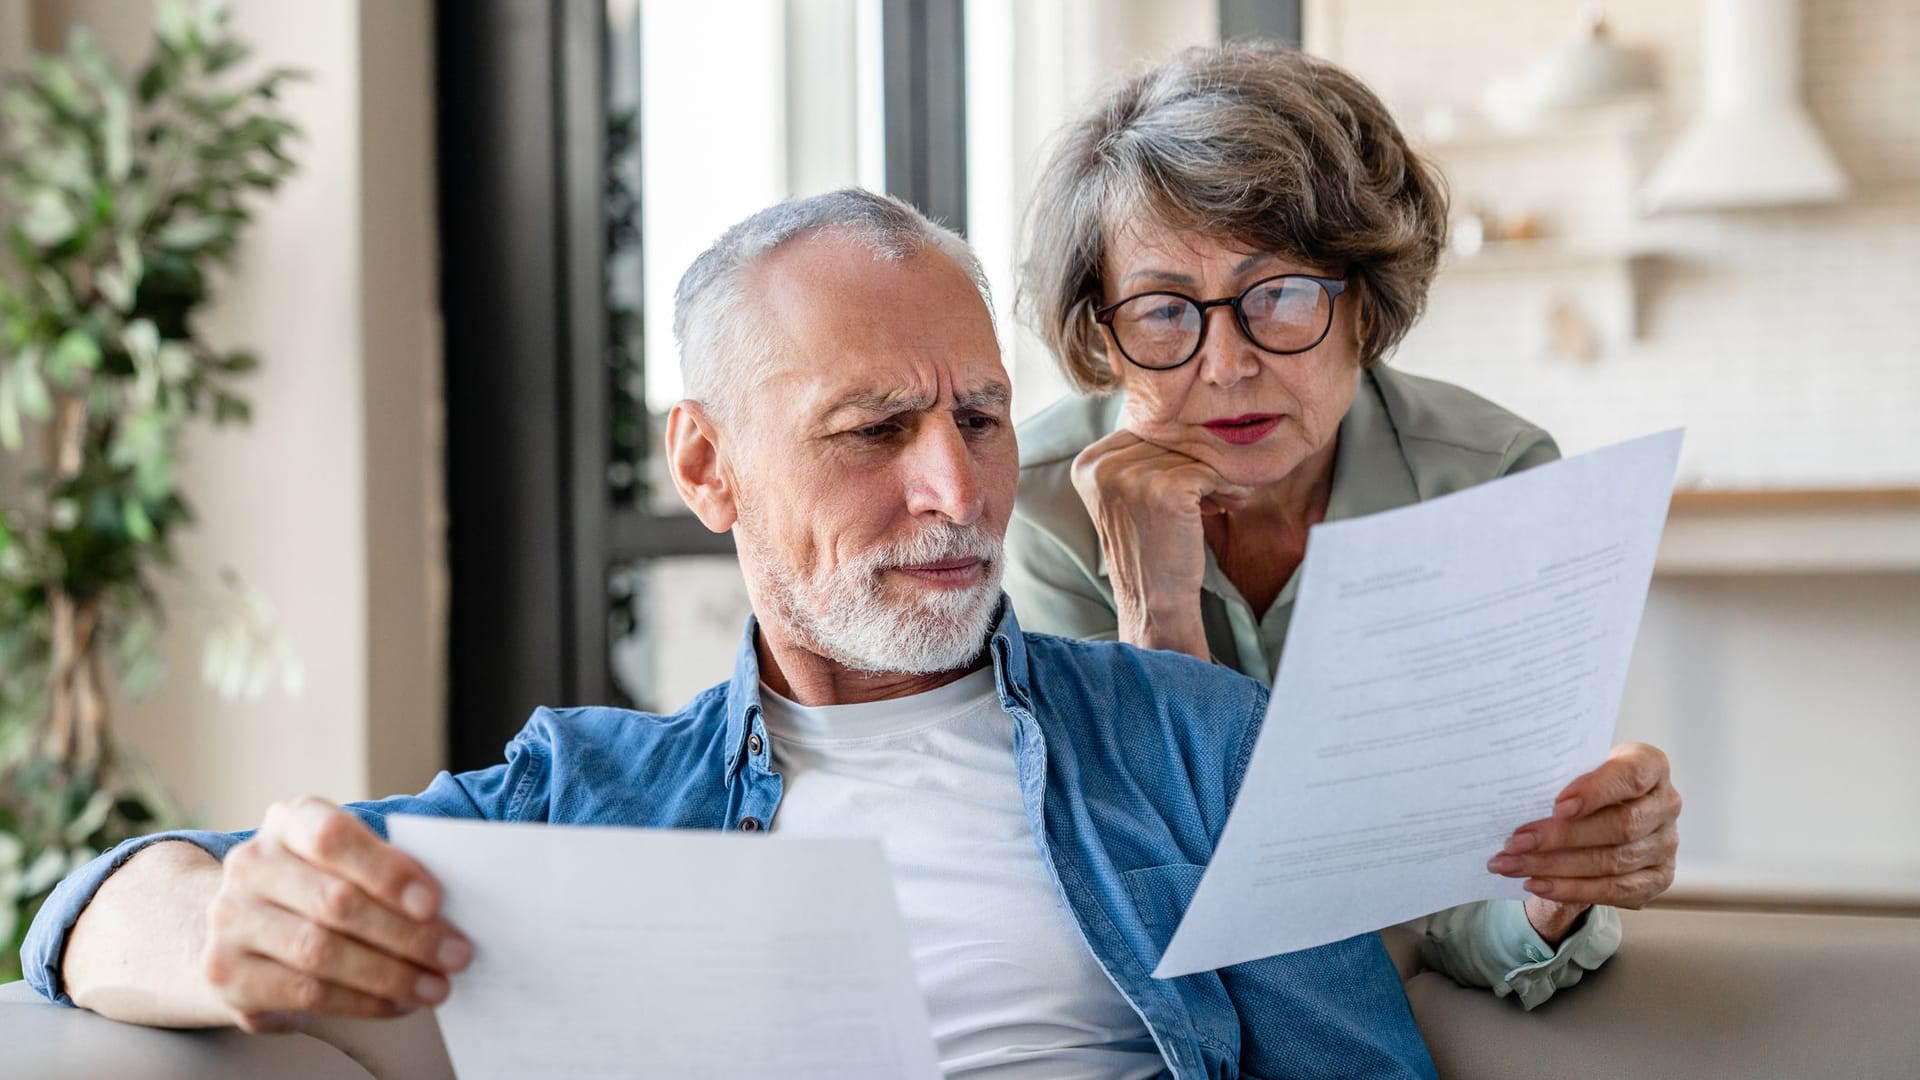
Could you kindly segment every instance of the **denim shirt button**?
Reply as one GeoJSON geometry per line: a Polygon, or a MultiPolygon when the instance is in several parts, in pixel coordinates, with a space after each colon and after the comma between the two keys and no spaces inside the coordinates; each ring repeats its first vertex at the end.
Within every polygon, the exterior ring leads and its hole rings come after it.
{"type": "Polygon", "coordinates": [[[756,733],[749,735],[747,742],[747,749],[750,754],[757,755],[761,752],[763,744],[761,737],[756,733]]]}
{"type": "Polygon", "coordinates": [[[758,832],[761,828],[761,823],[757,818],[751,817],[746,817],[739,822],[737,827],[739,831],[746,832],[758,832]]]}

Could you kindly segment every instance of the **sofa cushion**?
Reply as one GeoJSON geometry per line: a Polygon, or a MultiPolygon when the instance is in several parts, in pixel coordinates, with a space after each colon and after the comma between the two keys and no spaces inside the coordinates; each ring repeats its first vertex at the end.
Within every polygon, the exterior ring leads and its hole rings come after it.
{"type": "Polygon", "coordinates": [[[1606,965],[1530,1013],[1481,989],[1462,988],[1437,972],[1424,972],[1407,983],[1408,996],[1442,1077],[1501,1079],[1512,1077],[1920,1077],[1920,994],[1914,985],[1920,968],[1920,918],[1649,910],[1623,913],[1624,945],[1606,965]]]}

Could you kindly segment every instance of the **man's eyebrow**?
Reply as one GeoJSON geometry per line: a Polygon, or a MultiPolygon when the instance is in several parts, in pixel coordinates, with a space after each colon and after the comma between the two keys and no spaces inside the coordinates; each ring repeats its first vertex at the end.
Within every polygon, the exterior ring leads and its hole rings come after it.
{"type": "Polygon", "coordinates": [[[828,414],[849,410],[877,413],[893,413],[929,409],[934,403],[932,398],[920,395],[913,395],[895,391],[870,390],[851,394],[832,403],[828,408],[828,414]]]}
{"type": "MultiPolygon", "coordinates": [[[[936,406],[937,400],[930,396],[893,391],[881,391],[876,390],[856,393],[840,399],[828,407],[828,415],[848,410],[885,414],[930,410],[936,406]]],[[[994,383],[960,395],[956,402],[956,408],[964,409],[1006,404],[1010,401],[1011,389],[1003,383],[994,383]]]]}
{"type": "Polygon", "coordinates": [[[1003,406],[1011,401],[1011,388],[1003,383],[995,383],[959,396],[957,407],[963,409],[979,408],[986,406],[1003,406]]]}

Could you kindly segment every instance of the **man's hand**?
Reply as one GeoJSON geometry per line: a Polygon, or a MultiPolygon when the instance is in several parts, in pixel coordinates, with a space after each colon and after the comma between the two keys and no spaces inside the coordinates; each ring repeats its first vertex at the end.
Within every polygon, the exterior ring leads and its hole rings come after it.
{"type": "Polygon", "coordinates": [[[358,818],[330,803],[311,797],[271,807],[259,832],[224,858],[220,888],[208,908],[203,974],[238,1026],[253,1033],[297,1029],[310,1016],[393,1017],[445,999],[449,976],[471,960],[472,944],[439,916],[440,887],[418,862],[379,839],[358,818]]]}
{"type": "Polygon", "coordinates": [[[1603,765],[1573,780],[1557,797],[1552,817],[1520,826],[1488,867],[1503,876],[1528,878],[1524,886],[1534,896],[1526,902],[1530,923],[1551,943],[1557,943],[1591,904],[1602,904],[1639,909],[1665,891],[1673,881],[1678,841],[1676,824],[1683,802],[1672,785],[1668,757],[1655,747],[1633,742],[1616,747],[1603,765]]]}

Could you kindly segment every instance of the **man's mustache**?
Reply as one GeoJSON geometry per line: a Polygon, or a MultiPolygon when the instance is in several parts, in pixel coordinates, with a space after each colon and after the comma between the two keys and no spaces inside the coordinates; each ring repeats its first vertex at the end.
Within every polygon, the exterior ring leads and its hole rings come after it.
{"type": "Polygon", "coordinates": [[[1003,545],[1002,540],[980,526],[964,526],[950,523],[928,527],[908,538],[865,555],[860,561],[861,569],[874,573],[900,567],[960,559],[978,559],[987,563],[998,563],[1002,557],[1003,545]]]}

